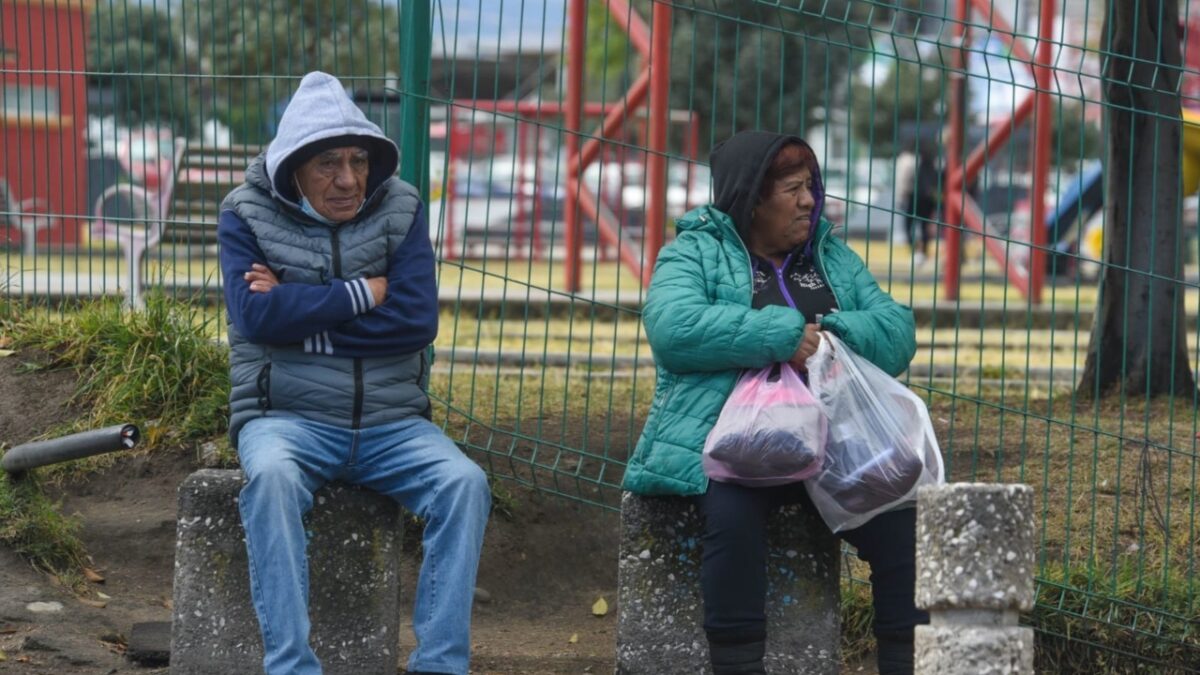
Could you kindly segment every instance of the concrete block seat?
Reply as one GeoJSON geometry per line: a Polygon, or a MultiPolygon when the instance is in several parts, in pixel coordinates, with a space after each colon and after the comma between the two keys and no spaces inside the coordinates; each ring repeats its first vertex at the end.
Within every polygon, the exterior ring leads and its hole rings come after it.
{"type": "MultiPolygon", "coordinates": [[[[309,537],[311,642],[327,674],[396,673],[398,666],[397,646],[400,617],[398,574],[402,534],[401,508],[391,499],[370,491],[334,483],[316,492],[313,509],[306,520],[309,537]]],[[[263,648],[250,594],[247,556],[237,501],[244,480],[241,471],[204,469],[191,474],[179,489],[170,668],[173,674],[261,673],[263,648]]]]}
{"type": "MultiPolygon", "coordinates": [[[[621,543],[619,553],[617,662],[616,673],[630,675],[711,673],[703,626],[703,607],[699,582],[701,518],[695,506],[687,499],[674,497],[646,497],[625,493],[622,499],[621,543]]],[[[768,528],[767,672],[774,674],[836,675],[840,670],[840,613],[838,541],[815,514],[798,506],[787,506],[772,516],[768,528]]]]}

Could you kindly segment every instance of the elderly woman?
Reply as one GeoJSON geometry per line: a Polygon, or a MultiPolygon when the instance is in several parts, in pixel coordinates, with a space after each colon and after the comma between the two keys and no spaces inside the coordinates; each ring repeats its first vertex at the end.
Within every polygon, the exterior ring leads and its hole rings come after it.
{"type": "MultiPolygon", "coordinates": [[[[657,384],[651,410],[624,479],[624,488],[637,494],[694,496],[705,519],[701,576],[705,628],[715,675],[765,673],[766,522],[770,511],[783,504],[799,502],[812,506],[801,483],[756,488],[708,480],[702,468],[702,448],[741,372],[785,361],[803,372],[824,331],[838,335],[847,346],[894,376],[906,369],[916,349],[913,313],[881,290],[860,257],[831,232],[832,225],[821,218],[824,195],[817,161],[811,148],[799,137],[755,131],[739,133],[715,148],[711,157],[716,202],[689,212],[677,222],[678,236],[660,253],[642,316],[657,365],[657,384]]],[[[902,508],[885,512],[858,528],[839,533],[870,566],[880,674],[912,673],[913,627],[929,618],[914,606],[915,509],[902,508]]]]}

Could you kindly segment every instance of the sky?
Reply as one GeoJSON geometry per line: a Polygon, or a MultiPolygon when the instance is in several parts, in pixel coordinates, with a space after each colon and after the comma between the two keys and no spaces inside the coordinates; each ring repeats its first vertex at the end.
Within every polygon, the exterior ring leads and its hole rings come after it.
{"type": "Polygon", "coordinates": [[[523,50],[556,50],[561,45],[566,15],[565,0],[431,0],[431,10],[433,14],[433,47],[435,53],[451,52],[460,54],[473,54],[478,50],[498,50],[504,52],[523,50]]]}

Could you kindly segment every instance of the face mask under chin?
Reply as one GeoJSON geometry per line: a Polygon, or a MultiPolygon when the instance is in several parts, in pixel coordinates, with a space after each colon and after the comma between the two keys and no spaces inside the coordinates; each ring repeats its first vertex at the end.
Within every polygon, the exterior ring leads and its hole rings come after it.
{"type": "MultiPolygon", "coordinates": [[[[318,222],[329,226],[333,226],[338,224],[325,216],[317,212],[305,195],[297,182],[295,187],[300,199],[299,205],[302,212],[318,222]]],[[[355,212],[355,217],[361,212],[366,203],[365,199],[358,207],[355,212]]]]}

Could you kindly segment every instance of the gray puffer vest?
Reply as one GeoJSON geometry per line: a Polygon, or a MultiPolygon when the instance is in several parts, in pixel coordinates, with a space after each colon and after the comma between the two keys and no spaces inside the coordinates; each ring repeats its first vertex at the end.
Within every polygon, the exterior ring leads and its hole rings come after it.
{"type": "MultiPolygon", "coordinates": [[[[346,428],[371,427],[418,415],[428,416],[430,403],[425,392],[428,382],[429,350],[395,356],[368,358],[307,353],[299,336],[293,345],[270,345],[248,342],[229,321],[231,404],[230,439],[235,448],[239,432],[248,420],[265,416],[297,417],[346,428]]],[[[283,283],[325,284],[336,277],[345,280],[386,275],[389,261],[408,233],[420,204],[416,189],[392,176],[368,200],[364,216],[333,227],[307,219],[273,198],[261,156],[247,168],[246,182],[226,196],[220,209],[233,211],[252,229],[271,269],[284,271],[283,283]]]]}

